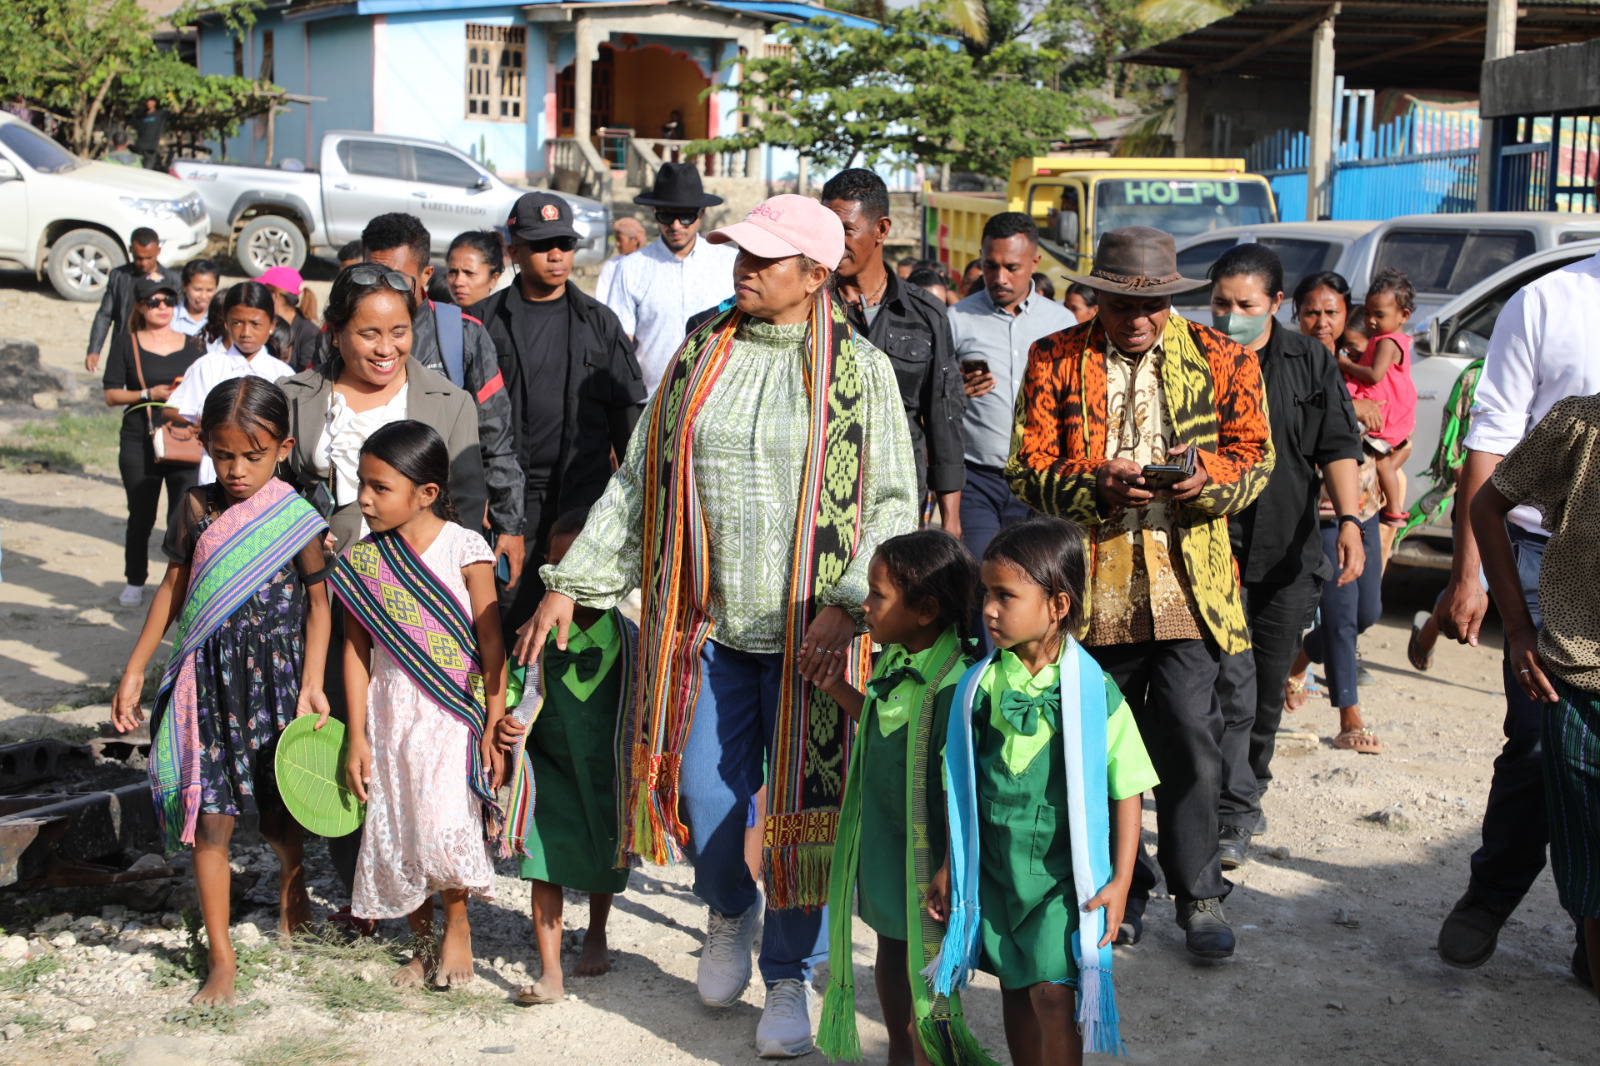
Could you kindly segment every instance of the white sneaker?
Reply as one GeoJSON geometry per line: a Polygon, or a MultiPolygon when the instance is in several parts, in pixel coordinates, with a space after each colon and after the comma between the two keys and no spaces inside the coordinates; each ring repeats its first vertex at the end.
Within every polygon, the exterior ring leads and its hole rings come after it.
{"type": "Polygon", "coordinates": [[[708,1007],[725,1008],[738,1001],[750,981],[752,972],[752,946],[761,929],[764,907],[760,898],[741,916],[724,916],[708,910],[707,932],[698,965],[697,985],[701,1001],[708,1007]]]}
{"type": "Polygon", "coordinates": [[[761,1058],[793,1058],[809,1053],[813,1047],[812,1013],[815,1005],[816,994],[812,983],[797,979],[785,979],[775,983],[767,989],[766,1001],[756,1034],[756,1048],[761,1058]]]}
{"type": "Polygon", "coordinates": [[[126,608],[133,608],[141,605],[144,586],[127,585],[119,596],[119,605],[126,608]]]}

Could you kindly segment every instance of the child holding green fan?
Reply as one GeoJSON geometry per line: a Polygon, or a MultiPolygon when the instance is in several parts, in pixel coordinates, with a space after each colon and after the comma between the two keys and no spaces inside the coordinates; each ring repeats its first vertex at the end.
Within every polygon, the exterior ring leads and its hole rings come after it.
{"type": "Polygon", "coordinates": [[[209,976],[192,1001],[203,1006],[233,1002],[236,962],[229,935],[231,873],[228,848],[235,817],[259,813],[261,830],[279,858],[280,931],[286,933],[309,924],[310,910],[302,868],[303,830],[283,808],[272,766],[278,734],[298,715],[330,713],[322,686],[330,623],[323,538],[328,525],[310,505],[273,474],[292,446],[287,399],[276,385],[260,377],[224,381],[207,396],[200,419],[201,436],[218,474],[215,483],[191,490],[181,501],[163,548],[170,561],[113,701],[112,722],[120,732],[135,729],[143,717],[139,706],[146,665],[175,619],[179,625],[153,709],[150,770],[156,813],[167,851],[194,846],[194,873],[209,946],[209,976]]]}
{"type": "Polygon", "coordinates": [[[922,901],[933,873],[944,864],[946,844],[942,767],[946,728],[956,684],[971,664],[964,630],[971,615],[977,568],[963,543],[941,530],[929,529],[889,538],[880,545],[871,561],[863,610],[873,642],[883,647],[864,695],[843,680],[842,657],[807,676],[860,722],[843,795],[829,894],[830,977],[817,1044],[828,1056],[859,1060],[851,938],[852,894],[857,894],[861,919],[878,934],[875,982],[889,1036],[889,1064],[973,1066],[992,1063],[965,1025],[958,996],[934,996],[919,971],[937,954],[943,928],[923,911],[922,901]]]}

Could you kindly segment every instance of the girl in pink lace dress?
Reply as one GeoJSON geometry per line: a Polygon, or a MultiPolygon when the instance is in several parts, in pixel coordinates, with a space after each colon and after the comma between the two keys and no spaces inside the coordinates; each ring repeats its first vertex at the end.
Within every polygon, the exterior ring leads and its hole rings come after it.
{"type": "Polygon", "coordinates": [[[442,896],[444,929],[436,973],[426,947],[393,977],[397,984],[417,984],[431,976],[438,987],[455,987],[473,979],[473,965],[466,899],[493,897],[493,868],[485,837],[499,823],[494,798],[503,766],[490,740],[505,703],[505,662],[492,569],[492,554],[481,536],[458,525],[448,494],[448,452],[436,430],[407,419],[376,430],[361,449],[359,505],[372,534],[351,548],[332,581],[347,610],[345,670],[350,730],[347,778],[369,804],[352,899],[352,913],[369,919],[407,916],[420,944],[432,944],[434,893],[442,896]]]}

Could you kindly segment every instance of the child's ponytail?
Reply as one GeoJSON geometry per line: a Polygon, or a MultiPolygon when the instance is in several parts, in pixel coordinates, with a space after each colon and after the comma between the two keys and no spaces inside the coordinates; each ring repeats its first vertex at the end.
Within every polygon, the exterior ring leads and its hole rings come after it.
{"type": "Polygon", "coordinates": [[[459,524],[461,519],[453,503],[449,487],[450,457],[445,441],[433,427],[419,421],[408,419],[385,424],[370,435],[360,450],[360,455],[370,455],[386,463],[415,485],[434,484],[440,491],[431,509],[438,517],[459,524]]]}

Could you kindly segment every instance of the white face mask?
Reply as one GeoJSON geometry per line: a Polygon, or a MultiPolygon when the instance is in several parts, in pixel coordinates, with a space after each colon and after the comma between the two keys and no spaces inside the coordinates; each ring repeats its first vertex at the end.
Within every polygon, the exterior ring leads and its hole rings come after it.
{"type": "Polygon", "coordinates": [[[1260,338],[1266,329],[1270,313],[1264,313],[1260,315],[1247,315],[1235,312],[1221,313],[1213,312],[1214,328],[1224,333],[1237,343],[1246,347],[1260,338]]]}

